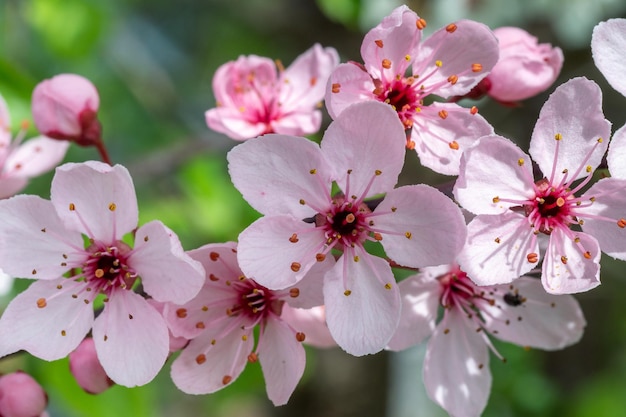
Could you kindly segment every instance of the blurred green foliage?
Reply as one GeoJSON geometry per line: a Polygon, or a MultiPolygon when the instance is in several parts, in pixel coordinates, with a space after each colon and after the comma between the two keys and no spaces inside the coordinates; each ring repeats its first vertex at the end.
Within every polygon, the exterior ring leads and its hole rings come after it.
{"type": "MultiPolygon", "coordinates": [[[[14,123],[30,119],[30,95],[36,82],[62,72],[80,73],[95,82],[101,94],[101,116],[106,142],[114,162],[125,164],[135,178],[142,223],[159,218],[177,233],[187,250],[209,243],[236,240],[239,233],[259,215],[237,193],[228,178],[225,154],[235,143],[207,129],[203,112],[215,105],[210,82],[217,66],[242,54],[255,54],[279,59],[286,65],[315,42],[338,48],[342,60],[360,60],[359,51],[362,34],[399,3],[385,0],[211,0],[201,1],[131,0],[0,0],[0,92],[8,102],[14,123]]],[[[260,367],[254,363],[230,388],[210,396],[190,396],[180,393],[169,379],[169,364],[150,385],[132,389],[116,387],[97,397],[82,393],[69,374],[67,360],[48,363],[19,354],[2,362],[0,371],[21,368],[33,373],[49,392],[51,417],[170,416],[258,417],[271,416],[381,416],[384,408],[386,377],[384,364],[391,355],[382,354],[369,358],[353,358],[340,352],[310,352],[307,372],[290,405],[275,410],[265,397],[260,367]]],[[[602,287],[579,298],[588,317],[588,332],[581,343],[562,352],[525,351],[519,347],[497,343],[497,348],[508,360],[505,365],[492,356],[494,387],[485,416],[498,417],[566,416],[581,417],[614,417],[626,414],[626,320],[626,304],[617,297],[626,292],[624,264],[605,259],[602,287]]],[[[424,0],[407,3],[429,22],[428,31],[461,16],[479,20],[491,26],[518,25],[532,31],[543,41],[564,46],[566,63],[559,83],[583,74],[599,82],[605,92],[606,116],[619,128],[626,120],[626,98],[612,91],[592,64],[589,50],[590,30],[597,21],[624,13],[624,4],[618,1],[586,2],[549,1],[424,0]],[[577,16],[580,27],[562,24],[561,13],[577,16]]],[[[490,102],[481,102],[481,112],[503,134],[525,146],[547,92],[514,109],[502,108],[490,102]]],[[[408,155],[402,183],[426,182],[433,184],[450,181],[420,168],[414,155],[408,155]]],[[[33,180],[26,192],[48,196],[52,173],[33,180]]],[[[97,158],[96,150],[72,147],[66,161],[80,161],[97,158]]],[[[28,283],[21,280],[14,291],[23,290],[28,283]]]]}

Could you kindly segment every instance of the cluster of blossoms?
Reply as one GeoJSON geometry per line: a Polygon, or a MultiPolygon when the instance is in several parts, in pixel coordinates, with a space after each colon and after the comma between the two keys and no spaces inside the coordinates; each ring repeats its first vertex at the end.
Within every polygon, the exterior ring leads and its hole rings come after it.
{"type": "MultiPolygon", "coordinates": [[[[242,231],[237,242],[211,243],[187,252],[173,231],[157,220],[138,227],[138,206],[129,170],[109,162],[97,116],[99,99],[95,86],[79,75],[63,74],[41,83],[35,88],[31,105],[36,127],[45,136],[20,144],[26,127],[11,141],[7,106],[0,98],[0,152],[2,164],[0,215],[0,268],[10,276],[37,280],[11,301],[0,318],[0,357],[23,350],[49,361],[69,356],[71,372],[84,390],[96,394],[115,384],[131,387],[151,382],[173,352],[171,378],[180,391],[191,394],[210,394],[233,383],[248,363],[260,362],[269,399],[277,406],[287,403],[305,370],[305,343],[320,347],[337,346],[355,356],[408,348],[428,339],[423,378],[429,396],[454,417],[478,417],[486,406],[492,381],[488,366],[490,350],[501,359],[490,338],[547,350],[563,349],[581,339],[586,321],[573,295],[600,285],[600,253],[626,261],[626,126],[616,132],[611,142],[611,123],[603,117],[600,87],[581,76],[558,86],[541,109],[530,142],[529,156],[509,139],[500,136],[476,108],[458,104],[487,95],[508,106],[548,89],[560,73],[564,54],[517,28],[490,29],[481,23],[465,20],[454,22],[422,40],[426,20],[402,5],[366,34],[361,47],[362,63],[341,63],[336,50],[315,45],[285,69],[265,57],[244,56],[219,68],[213,80],[218,107],[206,112],[207,126],[241,142],[227,154],[229,175],[245,200],[263,216],[242,231]],[[34,195],[16,195],[31,177],[59,165],[70,142],[97,148],[104,162],[67,163],[56,168],[49,200],[34,195]],[[405,149],[415,150],[422,165],[444,175],[457,176],[450,196],[427,184],[396,186],[405,162],[405,149]],[[320,130],[322,99],[332,119],[319,144],[302,136],[320,130]],[[397,282],[395,268],[415,271],[414,275],[397,282]],[[608,168],[604,179],[594,181],[594,170],[608,168]]],[[[598,25],[591,40],[594,60],[613,87],[626,96],[621,53],[626,45],[626,20],[612,20],[598,25]]],[[[38,409],[24,414],[6,411],[5,376],[0,378],[0,415],[44,415],[47,399],[36,388],[22,390],[38,400],[17,399],[38,409]]]]}

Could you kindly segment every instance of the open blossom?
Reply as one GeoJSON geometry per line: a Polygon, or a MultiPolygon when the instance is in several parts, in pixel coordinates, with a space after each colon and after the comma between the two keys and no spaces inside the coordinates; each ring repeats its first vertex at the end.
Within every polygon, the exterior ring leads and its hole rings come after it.
{"type": "Polygon", "coordinates": [[[339,62],[338,54],[334,48],[323,48],[317,43],[301,55],[286,69],[276,65],[271,59],[253,55],[240,57],[219,67],[213,79],[213,88],[218,107],[206,111],[206,121],[209,127],[236,140],[244,140],[268,133],[275,133],[297,135],[316,133],[320,128],[322,116],[319,106],[324,96],[326,82],[330,73],[339,62]]]}
{"type": "Polygon", "coordinates": [[[352,62],[341,64],[331,74],[326,94],[326,105],[331,116],[335,119],[350,104],[363,101],[378,101],[390,104],[407,130],[406,139],[407,148],[416,150],[422,164],[440,173],[451,175],[458,175],[460,154],[479,137],[493,133],[493,129],[486,120],[476,113],[477,108],[467,109],[452,103],[429,103],[434,95],[445,98],[466,94],[487,74],[498,60],[498,49],[497,40],[489,28],[480,23],[467,20],[458,21],[438,30],[421,43],[422,30],[427,23],[406,6],[399,6],[376,27],[365,35],[361,48],[364,65],[352,62]]]}
{"type": "MultiPolygon", "coordinates": [[[[287,402],[303,373],[305,365],[305,353],[302,343],[306,338],[306,334],[283,319],[282,315],[293,306],[311,307],[322,303],[321,286],[297,286],[278,291],[269,290],[243,274],[237,263],[237,245],[233,242],[222,244],[210,244],[189,252],[190,256],[203,264],[206,272],[206,278],[203,288],[195,298],[184,305],[166,304],[164,314],[173,333],[191,340],[172,364],[171,376],[176,386],[184,392],[191,394],[207,394],[222,389],[236,380],[248,362],[254,363],[259,361],[264,374],[268,396],[275,405],[282,405],[287,402]],[[259,327],[256,347],[254,330],[259,327]]],[[[313,275],[323,273],[333,263],[330,259],[313,270],[310,278],[320,278],[313,275]]]]}
{"type": "Polygon", "coordinates": [[[458,206],[436,189],[425,185],[404,186],[394,189],[404,162],[403,127],[391,107],[377,102],[357,103],[343,111],[326,131],[320,146],[303,138],[279,135],[267,135],[237,146],[228,155],[231,180],[250,204],[265,216],[256,221],[240,234],[238,256],[240,268],[266,288],[283,289],[298,283],[315,264],[337,253],[342,253],[335,266],[325,274],[323,281],[326,318],[331,334],[341,348],[354,355],[372,354],[383,349],[397,327],[400,311],[400,301],[397,286],[388,261],[368,253],[364,246],[366,242],[380,242],[389,257],[399,264],[420,267],[449,261],[460,249],[465,239],[465,224],[458,206]],[[368,198],[387,193],[376,207],[368,205],[368,198]],[[331,195],[333,181],[340,188],[339,194],[331,195]]]}
{"type": "Polygon", "coordinates": [[[99,96],[95,86],[88,79],[76,74],[59,74],[38,84],[33,91],[32,104],[33,119],[38,130],[47,136],[56,139],[73,141],[82,146],[93,145],[101,141],[101,126],[97,116],[99,105],[99,96]]]}
{"type": "Polygon", "coordinates": [[[540,239],[548,237],[542,268],[542,281],[546,290],[552,293],[571,293],[585,291],[599,285],[600,250],[613,257],[626,261],[626,209],[625,180],[605,178],[588,187],[595,169],[600,163],[607,148],[610,124],[603,116],[601,105],[601,91],[595,83],[584,78],[575,78],[557,88],[542,108],[531,138],[530,155],[543,174],[538,181],[534,179],[531,159],[509,140],[497,136],[482,138],[464,156],[461,163],[462,171],[453,191],[462,207],[478,215],[468,224],[468,241],[459,258],[460,266],[480,285],[506,283],[535,268],[540,261],[540,239]]]}
{"type": "MultiPolygon", "coordinates": [[[[626,19],[610,19],[606,22],[601,22],[594,28],[592,36],[591,47],[594,63],[612,87],[626,97],[626,81],[624,77],[626,70],[626,61],[623,56],[626,49],[626,19]]],[[[626,125],[614,132],[607,156],[608,167],[611,175],[619,178],[626,179],[626,136],[626,125]]]]}
{"type": "Polygon", "coordinates": [[[12,140],[10,115],[5,100],[0,95],[0,199],[9,197],[21,191],[27,184],[29,179],[49,171],[61,162],[66,153],[69,143],[56,141],[46,137],[40,136],[22,143],[26,132],[26,125],[23,125],[21,131],[12,140]]]}
{"type": "Polygon", "coordinates": [[[118,384],[128,386],[142,385],[150,381],[162,367],[169,352],[169,336],[165,320],[145,298],[132,290],[141,279],[142,290],[158,301],[186,302],[198,293],[203,281],[203,271],[201,265],[186,255],[174,233],[157,220],[137,228],[138,209],[132,180],[126,168],[91,161],[79,164],[69,163],[57,168],[51,187],[51,200],[45,200],[37,196],[21,195],[0,202],[0,264],[6,273],[14,276],[37,279],[30,287],[11,301],[0,319],[0,357],[23,349],[44,360],[55,360],[66,356],[77,347],[91,328],[98,358],[108,376],[118,384]],[[94,321],[94,301],[102,302],[103,309],[94,321]],[[122,237],[134,231],[134,249],[122,237]]]}
{"type": "Polygon", "coordinates": [[[519,27],[500,27],[493,31],[498,40],[500,53],[498,61],[487,77],[481,80],[467,96],[477,98],[485,94],[502,103],[514,103],[534,96],[544,91],[554,83],[560,73],[564,59],[562,50],[547,43],[538,44],[538,39],[519,27]]]}
{"type": "Polygon", "coordinates": [[[567,295],[557,296],[545,293],[539,280],[528,277],[521,277],[513,284],[477,287],[456,264],[423,268],[420,273],[402,281],[399,285],[402,296],[403,310],[400,325],[388,347],[393,350],[401,350],[419,343],[430,336],[424,361],[424,383],[429,397],[454,417],[479,417],[487,404],[492,379],[489,369],[489,348],[501,358],[489,339],[488,334],[499,339],[522,346],[551,350],[561,349],[577,342],[582,337],[585,321],[581,310],[574,297],[567,295]],[[442,320],[437,324],[438,307],[444,307],[442,320]]]}

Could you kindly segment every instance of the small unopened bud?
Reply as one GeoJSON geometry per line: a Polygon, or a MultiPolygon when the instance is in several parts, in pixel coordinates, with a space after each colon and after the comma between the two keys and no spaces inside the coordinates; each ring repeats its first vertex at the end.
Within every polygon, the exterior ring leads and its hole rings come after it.
{"type": "Polygon", "coordinates": [[[99,105],[99,95],[94,85],[84,77],[73,74],[60,74],[50,79],[42,81],[35,87],[32,97],[32,110],[34,122],[37,128],[42,134],[55,139],[72,141],[82,146],[101,145],[101,126],[97,116],[99,105]]]}
{"type": "Polygon", "coordinates": [[[41,386],[28,374],[22,371],[18,371],[13,373],[4,375],[0,378],[0,415],[4,417],[30,417],[42,415],[45,411],[48,401],[47,395],[41,386]]]}
{"type": "Polygon", "coordinates": [[[95,344],[92,338],[85,338],[74,351],[69,354],[69,362],[70,370],[76,381],[81,388],[88,393],[93,394],[98,394],[108,389],[114,383],[107,375],[97,357],[95,348],[95,344]]]}

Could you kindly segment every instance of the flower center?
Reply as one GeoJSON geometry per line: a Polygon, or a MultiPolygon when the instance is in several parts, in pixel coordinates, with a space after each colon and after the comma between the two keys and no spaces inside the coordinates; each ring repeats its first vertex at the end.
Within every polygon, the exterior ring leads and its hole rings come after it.
{"type": "Polygon", "coordinates": [[[536,183],[538,191],[535,199],[529,204],[525,206],[525,211],[536,231],[546,234],[550,234],[555,227],[564,226],[568,226],[576,221],[571,214],[571,206],[570,202],[574,198],[570,190],[562,187],[557,188],[550,186],[548,180],[544,179],[536,183]]]}
{"type": "Polygon", "coordinates": [[[99,246],[94,244],[86,249],[91,253],[90,257],[86,262],[83,269],[83,275],[86,281],[100,289],[104,289],[112,287],[131,288],[137,278],[137,274],[127,265],[127,258],[131,250],[129,246],[119,240],[112,246],[99,246]]]}
{"type": "Polygon", "coordinates": [[[279,299],[275,296],[274,292],[258,284],[252,280],[245,278],[231,284],[238,292],[240,302],[236,302],[231,308],[227,310],[228,315],[232,316],[237,315],[243,315],[251,319],[256,323],[260,319],[266,317],[270,312],[280,316],[282,312],[282,308],[284,301],[279,299]]]}
{"type": "Polygon", "coordinates": [[[351,201],[349,201],[342,195],[333,199],[333,204],[326,216],[319,214],[315,216],[315,222],[318,227],[323,227],[325,231],[328,245],[334,242],[345,245],[350,245],[365,240],[368,232],[366,217],[371,211],[365,203],[355,204],[351,201]]]}
{"type": "Polygon", "coordinates": [[[397,113],[406,128],[410,128],[413,123],[413,118],[418,108],[421,104],[421,96],[415,90],[413,85],[414,81],[413,77],[404,78],[394,80],[385,87],[382,84],[373,91],[379,100],[392,106],[397,113]]]}

